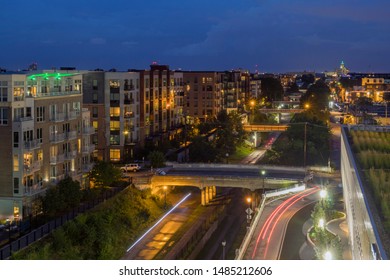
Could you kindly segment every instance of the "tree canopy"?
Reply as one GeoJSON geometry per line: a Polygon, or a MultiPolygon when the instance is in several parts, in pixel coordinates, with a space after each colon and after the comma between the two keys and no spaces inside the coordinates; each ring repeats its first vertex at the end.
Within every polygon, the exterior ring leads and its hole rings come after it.
{"type": "Polygon", "coordinates": [[[301,97],[300,101],[301,105],[303,108],[308,107],[313,110],[323,110],[328,107],[329,102],[330,90],[328,86],[324,81],[320,80],[318,80],[318,81],[310,86],[305,94],[301,97]]]}
{"type": "Polygon", "coordinates": [[[109,162],[101,161],[96,163],[90,173],[90,177],[91,179],[97,187],[102,187],[109,186],[120,179],[122,175],[122,171],[111,163],[109,162]]]}

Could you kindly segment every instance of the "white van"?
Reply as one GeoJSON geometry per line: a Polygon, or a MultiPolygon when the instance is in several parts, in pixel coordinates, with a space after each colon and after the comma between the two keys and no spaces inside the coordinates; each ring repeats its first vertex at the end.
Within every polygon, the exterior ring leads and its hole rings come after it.
{"type": "Polygon", "coordinates": [[[140,165],[135,163],[130,163],[132,164],[127,164],[124,166],[120,168],[124,173],[131,172],[135,172],[141,169],[140,165]]]}

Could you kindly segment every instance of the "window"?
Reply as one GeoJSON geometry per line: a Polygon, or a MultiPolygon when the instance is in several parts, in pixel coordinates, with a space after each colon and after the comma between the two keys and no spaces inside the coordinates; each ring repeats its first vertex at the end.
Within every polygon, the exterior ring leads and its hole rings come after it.
{"type": "Polygon", "coordinates": [[[98,129],[98,121],[92,121],[92,126],[94,127],[95,131],[95,133],[98,129]]]}
{"type": "Polygon", "coordinates": [[[119,130],[120,128],[120,122],[118,121],[110,121],[110,130],[119,130]]]}
{"type": "Polygon", "coordinates": [[[15,172],[19,171],[19,157],[18,155],[14,155],[13,158],[13,171],[15,172]]]}
{"type": "Polygon", "coordinates": [[[110,117],[119,117],[120,115],[120,107],[110,107],[110,117]]]}
{"type": "Polygon", "coordinates": [[[98,116],[98,108],[96,107],[92,107],[92,116],[93,118],[97,118],[98,116]]]}
{"type": "Polygon", "coordinates": [[[14,101],[23,101],[24,99],[24,88],[22,87],[14,87],[13,91],[14,101]]]}
{"type": "Polygon", "coordinates": [[[8,108],[2,107],[0,107],[0,125],[8,125],[8,108]]]}
{"type": "MultiPolygon", "coordinates": [[[[111,93],[115,93],[119,94],[120,90],[120,84],[119,80],[109,80],[110,92],[111,93]]],[[[118,99],[119,101],[119,98],[118,99]]]]}
{"type": "Polygon", "coordinates": [[[92,89],[94,90],[98,90],[98,81],[97,80],[93,80],[92,83],[92,89]]]}
{"type": "Polygon", "coordinates": [[[19,178],[15,177],[13,181],[14,181],[14,194],[18,194],[19,192],[19,178]]]}
{"type": "Polygon", "coordinates": [[[98,103],[98,94],[97,93],[93,93],[93,98],[92,103],[98,103]]]}
{"type": "Polygon", "coordinates": [[[42,142],[43,135],[42,131],[42,128],[38,128],[36,131],[36,135],[37,139],[41,144],[42,142]]]}
{"type": "Polygon", "coordinates": [[[19,147],[19,134],[18,132],[14,132],[13,137],[14,135],[13,140],[13,146],[15,147],[19,147]]]}
{"type": "Polygon", "coordinates": [[[33,131],[31,130],[26,130],[28,131],[24,131],[23,134],[23,138],[24,142],[28,142],[33,140],[33,131]]]}
{"type": "Polygon", "coordinates": [[[8,82],[6,81],[0,81],[0,102],[7,102],[8,100],[8,82]]]}
{"type": "Polygon", "coordinates": [[[118,149],[110,149],[110,160],[113,161],[120,161],[120,150],[118,149]]]}
{"type": "Polygon", "coordinates": [[[45,121],[45,107],[43,106],[39,107],[36,108],[37,113],[36,114],[36,118],[37,122],[41,122],[45,121]]]}
{"type": "Polygon", "coordinates": [[[15,108],[14,111],[14,120],[16,121],[20,121],[21,118],[24,118],[24,108],[15,108]]]}
{"type": "Polygon", "coordinates": [[[119,145],[120,143],[120,135],[112,134],[110,134],[110,145],[119,145]]]}
{"type": "Polygon", "coordinates": [[[26,117],[31,117],[32,115],[32,111],[31,107],[26,107],[26,117]]]}
{"type": "Polygon", "coordinates": [[[149,78],[145,78],[145,88],[149,88],[149,78]]]}

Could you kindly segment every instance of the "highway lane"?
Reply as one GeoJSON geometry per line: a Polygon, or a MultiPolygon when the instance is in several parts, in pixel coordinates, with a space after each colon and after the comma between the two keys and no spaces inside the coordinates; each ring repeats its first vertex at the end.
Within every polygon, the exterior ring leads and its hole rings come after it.
{"type": "Polygon", "coordinates": [[[255,232],[244,256],[244,259],[252,259],[275,260],[279,259],[280,254],[287,226],[291,218],[301,209],[319,199],[319,195],[318,194],[319,188],[315,187],[316,188],[309,188],[304,191],[292,196],[287,197],[283,199],[279,199],[271,201],[265,207],[259,222],[256,226],[255,232]]]}

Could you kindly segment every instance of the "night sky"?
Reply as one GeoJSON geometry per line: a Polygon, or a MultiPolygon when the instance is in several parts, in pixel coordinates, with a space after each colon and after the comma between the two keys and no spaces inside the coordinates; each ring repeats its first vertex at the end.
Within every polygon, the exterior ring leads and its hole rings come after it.
{"type": "Polygon", "coordinates": [[[316,71],[333,70],[343,61],[352,72],[390,72],[390,31],[390,0],[200,0],[113,0],[109,1],[91,0],[41,0],[37,1],[17,0],[2,0],[0,10],[0,67],[10,70],[26,69],[32,62],[38,63],[39,70],[63,66],[72,66],[78,69],[109,69],[126,70],[130,68],[145,69],[154,61],[160,64],[168,64],[172,69],[195,70],[225,70],[241,68],[261,72],[316,71]]]}

